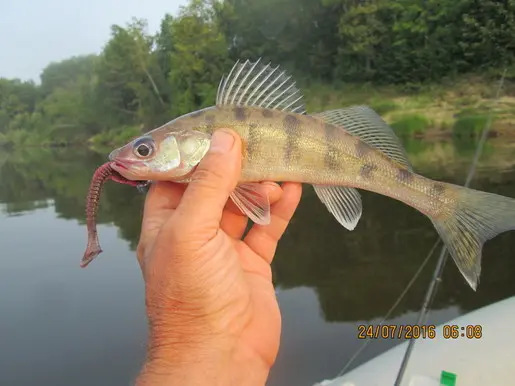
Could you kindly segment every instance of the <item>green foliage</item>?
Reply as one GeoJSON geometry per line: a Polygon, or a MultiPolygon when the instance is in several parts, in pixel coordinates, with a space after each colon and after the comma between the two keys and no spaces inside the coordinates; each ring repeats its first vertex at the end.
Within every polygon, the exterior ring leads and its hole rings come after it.
{"type": "Polygon", "coordinates": [[[123,145],[141,134],[140,128],[136,126],[121,126],[117,128],[109,131],[105,131],[98,134],[90,138],[89,142],[95,147],[97,147],[105,145],[114,146],[114,147],[123,145]]]}
{"type": "Polygon", "coordinates": [[[460,115],[455,121],[452,129],[454,137],[467,137],[478,138],[483,130],[489,118],[489,115],[477,114],[475,115],[460,115]]]}
{"type": "Polygon", "coordinates": [[[110,127],[126,124],[130,125],[141,123],[148,127],[152,127],[162,122],[168,113],[170,97],[166,83],[166,77],[159,68],[157,57],[152,51],[155,43],[155,37],[148,35],[146,21],[134,19],[125,28],[115,25],[111,29],[111,38],[101,54],[97,70],[98,76],[98,83],[97,87],[99,96],[103,98],[104,106],[102,111],[106,118],[105,122],[110,127]]]}
{"type": "Polygon", "coordinates": [[[228,57],[227,44],[224,36],[220,31],[217,25],[213,20],[214,16],[213,10],[204,2],[194,0],[188,8],[183,8],[178,19],[171,19],[167,27],[170,35],[174,37],[171,48],[170,57],[171,70],[168,75],[169,82],[173,85],[172,92],[172,116],[178,116],[202,107],[214,104],[217,88],[224,71],[230,66],[231,62],[228,57]]]}
{"type": "Polygon", "coordinates": [[[41,95],[45,97],[51,94],[55,90],[59,88],[67,88],[74,85],[76,83],[77,79],[83,76],[90,78],[94,76],[95,65],[97,61],[97,55],[89,55],[74,57],[58,62],[50,63],[42,72],[40,76],[41,80],[41,95]]]}
{"type": "Polygon", "coordinates": [[[35,111],[36,104],[39,98],[39,90],[33,82],[23,82],[18,79],[8,80],[10,79],[0,78],[0,131],[5,132],[11,129],[15,129],[24,124],[27,116],[35,111]]]}
{"type": "Polygon", "coordinates": [[[398,109],[399,108],[398,104],[393,101],[377,98],[371,100],[369,104],[371,108],[375,110],[379,115],[383,115],[387,113],[398,109]]]}
{"type": "Polygon", "coordinates": [[[427,141],[422,140],[412,137],[403,137],[402,143],[408,155],[409,156],[413,156],[421,153],[429,149],[430,147],[430,143],[429,145],[427,141]]]}
{"type": "MultiPolygon", "coordinates": [[[[298,80],[307,98],[308,110],[313,111],[366,103],[382,115],[408,107],[391,99],[391,94],[379,95],[372,86],[394,85],[411,96],[411,108],[419,109],[435,99],[446,100],[437,89],[431,90],[428,84],[451,82],[456,76],[466,73],[479,73],[498,78],[500,69],[508,67],[507,79],[515,79],[515,0],[364,0],[192,0],[175,16],[165,15],[156,34],[149,33],[146,20],[134,18],[124,26],[112,25],[109,38],[100,54],[74,57],[50,64],[41,72],[41,85],[14,79],[0,79],[0,144],[81,143],[92,137],[94,143],[116,142],[134,134],[134,129],[149,130],[187,112],[213,104],[221,76],[229,70],[235,60],[258,59],[282,66],[298,80]]],[[[428,127],[429,123],[419,114],[399,118],[394,124],[397,130],[407,135],[413,135],[428,127]]],[[[462,94],[454,104],[459,109],[475,103],[475,98],[491,98],[489,87],[479,95],[462,94]]],[[[454,130],[461,133],[477,131],[475,122],[481,118],[468,117],[456,124],[454,130]]]]}
{"type": "Polygon", "coordinates": [[[418,114],[408,114],[396,117],[395,121],[391,123],[391,126],[394,130],[399,136],[411,136],[423,133],[426,129],[430,127],[431,123],[425,116],[418,114]]]}

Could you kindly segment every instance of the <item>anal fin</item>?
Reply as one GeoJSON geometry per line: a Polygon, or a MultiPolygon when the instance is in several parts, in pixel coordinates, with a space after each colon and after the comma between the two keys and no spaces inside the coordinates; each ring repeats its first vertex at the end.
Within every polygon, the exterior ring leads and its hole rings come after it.
{"type": "Polygon", "coordinates": [[[313,185],[315,192],[322,203],[324,203],[329,211],[343,227],[351,231],[355,228],[362,214],[362,203],[360,194],[355,188],[338,186],[318,185],[313,185]]]}

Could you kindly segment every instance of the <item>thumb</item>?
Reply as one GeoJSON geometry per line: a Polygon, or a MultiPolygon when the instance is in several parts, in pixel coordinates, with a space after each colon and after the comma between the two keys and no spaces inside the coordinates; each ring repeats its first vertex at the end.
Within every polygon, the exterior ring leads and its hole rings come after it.
{"type": "Polygon", "coordinates": [[[196,230],[200,227],[214,232],[218,229],[222,216],[223,210],[230,195],[236,186],[241,170],[241,142],[237,134],[230,130],[221,129],[215,132],[212,137],[210,148],[197,167],[176,211],[176,215],[181,218],[180,222],[182,230],[187,232],[187,229],[196,230]]]}

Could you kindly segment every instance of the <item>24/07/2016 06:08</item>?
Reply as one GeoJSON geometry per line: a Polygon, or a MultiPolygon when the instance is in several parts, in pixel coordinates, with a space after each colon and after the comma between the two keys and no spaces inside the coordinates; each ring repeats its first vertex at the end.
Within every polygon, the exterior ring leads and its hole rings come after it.
{"type": "MultiPolygon", "coordinates": [[[[383,325],[379,324],[377,325],[358,325],[358,339],[436,339],[436,325],[399,325],[387,324],[383,325]]],[[[443,325],[442,332],[443,339],[456,339],[460,338],[475,339],[480,339],[482,336],[482,325],[468,325],[464,326],[454,325],[443,325]]]]}

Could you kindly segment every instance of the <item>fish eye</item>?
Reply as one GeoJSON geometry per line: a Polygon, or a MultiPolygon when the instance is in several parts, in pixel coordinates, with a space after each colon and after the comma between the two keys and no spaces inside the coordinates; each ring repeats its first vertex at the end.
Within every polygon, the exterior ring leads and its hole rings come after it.
{"type": "Polygon", "coordinates": [[[140,144],[136,149],[136,151],[140,156],[145,157],[149,155],[151,151],[151,148],[146,144],[140,144]]]}
{"type": "Polygon", "coordinates": [[[139,157],[146,157],[150,156],[153,152],[154,148],[152,139],[148,138],[143,138],[137,141],[136,141],[133,147],[135,155],[139,157]]]}

